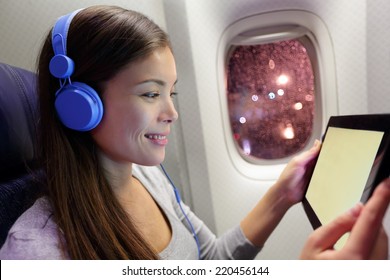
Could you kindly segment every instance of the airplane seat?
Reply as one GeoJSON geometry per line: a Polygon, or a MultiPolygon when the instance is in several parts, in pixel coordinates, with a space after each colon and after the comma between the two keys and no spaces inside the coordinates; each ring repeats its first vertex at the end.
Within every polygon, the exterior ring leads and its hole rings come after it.
{"type": "Polygon", "coordinates": [[[34,170],[37,161],[36,148],[36,136],[38,121],[37,99],[36,86],[36,75],[32,72],[0,62],[0,226],[0,247],[2,246],[7,236],[9,229],[21,214],[34,203],[41,190],[42,171],[34,170]]]}

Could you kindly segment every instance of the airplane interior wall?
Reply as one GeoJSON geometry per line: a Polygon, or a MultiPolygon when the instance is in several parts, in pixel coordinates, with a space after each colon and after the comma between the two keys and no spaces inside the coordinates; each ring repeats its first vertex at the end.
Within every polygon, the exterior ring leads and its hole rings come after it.
{"type": "MultiPolygon", "coordinates": [[[[223,69],[218,68],[219,45],[226,29],[239,20],[255,15],[278,11],[306,11],[319,18],[325,27],[327,33],[317,36],[329,36],[331,45],[328,55],[321,63],[329,70],[329,79],[320,82],[329,84],[332,92],[322,92],[321,100],[323,109],[319,132],[313,138],[320,138],[328,117],[335,114],[359,114],[385,112],[390,112],[390,96],[388,92],[390,85],[390,36],[387,15],[390,10],[390,2],[383,0],[276,0],[180,0],[115,0],[111,1],[85,0],[81,1],[37,0],[32,1],[16,0],[0,0],[0,35],[1,39],[0,61],[34,71],[37,54],[46,33],[57,17],[76,9],[95,4],[112,4],[139,11],[150,17],[170,34],[176,59],[179,81],[177,87],[179,94],[176,100],[180,117],[173,130],[165,162],[166,168],[182,191],[182,197],[202,220],[218,235],[237,224],[276,180],[285,163],[250,166],[254,171],[265,176],[250,176],[240,171],[236,164],[248,165],[242,158],[235,162],[228,145],[229,132],[225,122],[228,117],[222,107],[221,96],[225,94],[219,74],[223,69]]],[[[296,259],[312,229],[300,203],[290,209],[259,255],[258,259],[296,259]]],[[[388,212],[385,227],[390,234],[390,216],[388,212]]],[[[259,28],[265,23],[259,22],[259,28]]]]}
{"type": "Polygon", "coordinates": [[[162,1],[156,0],[141,1],[131,0],[114,0],[110,1],[98,0],[68,1],[50,0],[52,1],[43,0],[31,1],[17,0],[13,1],[7,0],[1,0],[0,19],[1,26],[0,33],[2,37],[0,53],[1,62],[7,63],[34,71],[36,66],[36,59],[43,40],[58,17],[77,9],[92,5],[101,4],[116,5],[139,11],[146,14],[162,27],[165,28],[165,19],[162,1]]]}
{"type": "Polygon", "coordinates": [[[390,60],[390,36],[389,32],[390,28],[390,23],[386,16],[390,10],[390,1],[367,1],[367,75],[368,113],[390,113],[390,96],[389,92],[390,86],[390,76],[389,72],[390,60]]]}

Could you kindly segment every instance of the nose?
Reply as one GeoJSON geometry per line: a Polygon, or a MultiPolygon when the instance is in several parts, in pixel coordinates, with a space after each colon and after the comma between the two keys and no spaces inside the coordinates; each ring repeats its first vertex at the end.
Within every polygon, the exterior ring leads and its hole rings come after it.
{"type": "Polygon", "coordinates": [[[168,97],[164,103],[162,113],[160,117],[160,120],[167,123],[171,123],[175,122],[178,118],[178,112],[176,111],[174,103],[172,98],[170,97],[168,97]]]}

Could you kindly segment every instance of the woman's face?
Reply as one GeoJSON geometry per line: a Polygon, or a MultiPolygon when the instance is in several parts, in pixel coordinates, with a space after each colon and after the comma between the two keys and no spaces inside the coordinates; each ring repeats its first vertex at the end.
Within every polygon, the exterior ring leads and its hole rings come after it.
{"type": "Polygon", "coordinates": [[[104,159],[117,163],[134,163],[151,166],[160,164],[165,158],[165,147],[168,142],[168,136],[173,122],[177,120],[178,116],[173,103],[174,88],[177,78],[175,61],[171,51],[168,47],[158,49],[146,58],[133,62],[105,84],[102,99],[104,106],[104,115],[101,122],[91,133],[100,150],[101,155],[104,159]]]}

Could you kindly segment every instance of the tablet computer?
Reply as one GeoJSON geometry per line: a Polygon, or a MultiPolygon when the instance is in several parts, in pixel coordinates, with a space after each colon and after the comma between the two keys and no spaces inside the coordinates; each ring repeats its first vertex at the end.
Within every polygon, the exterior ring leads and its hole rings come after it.
{"type": "Polygon", "coordinates": [[[324,135],[321,149],[303,199],[303,205],[310,222],[314,229],[331,221],[352,207],[360,201],[364,203],[368,200],[377,185],[383,180],[390,175],[390,114],[378,114],[376,115],[365,115],[335,116],[330,118],[324,135]]]}

